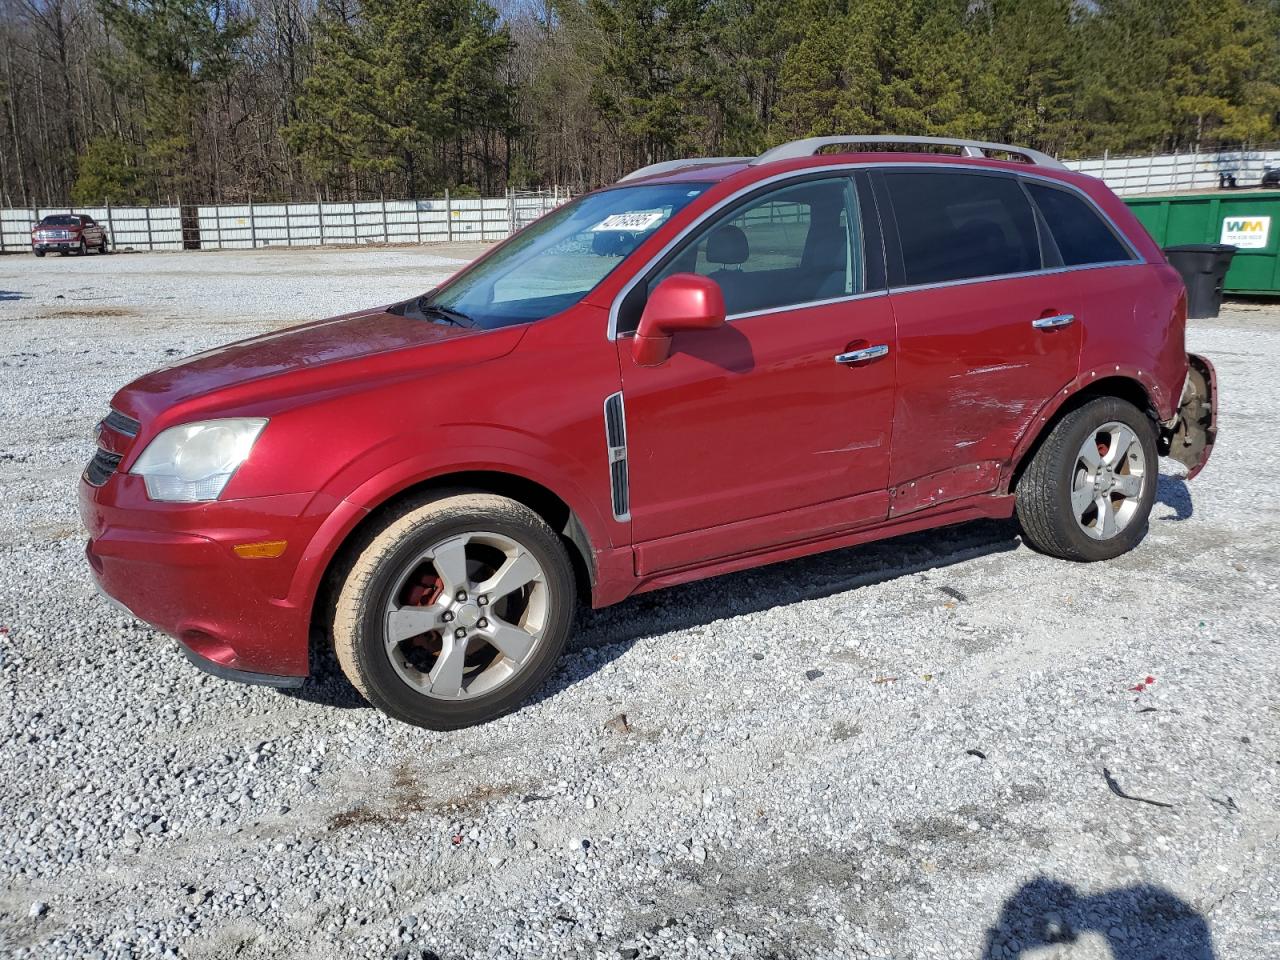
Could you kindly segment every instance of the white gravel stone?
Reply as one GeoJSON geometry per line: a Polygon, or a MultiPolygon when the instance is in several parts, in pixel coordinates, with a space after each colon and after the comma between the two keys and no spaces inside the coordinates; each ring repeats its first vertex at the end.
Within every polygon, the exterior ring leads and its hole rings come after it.
{"type": "Polygon", "coordinates": [[[1280,650],[1280,444],[1280,308],[1230,304],[1219,321],[1192,321],[1188,343],[1216,360],[1221,380],[1221,436],[1210,467],[1190,485],[1166,462],[1148,539],[1133,553],[1107,565],[1062,564],[1024,548],[1012,523],[976,523],[718,578],[588,612],[543,697],[483,728],[436,734],[400,725],[365,707],[333,676],[298,695],[225,683],[194,671],[169,640],[98,599],[87,579],[76,484],[111,393],[130,378],[186,354],[291,322],[402,298],[432,286],[477,247],[0,258],[0,699],[0,953],[12,958],[550,958],[1019,958],[1048,956],[1046,918],[1075,933],[1083,956],[1184,956],[1208,937],[1216,958],[1280,956],[1280,753],[1280,650]],[[1107,787],[1104,766],[1124,793],[1171,807],[1120,798],[1107,787]]]}

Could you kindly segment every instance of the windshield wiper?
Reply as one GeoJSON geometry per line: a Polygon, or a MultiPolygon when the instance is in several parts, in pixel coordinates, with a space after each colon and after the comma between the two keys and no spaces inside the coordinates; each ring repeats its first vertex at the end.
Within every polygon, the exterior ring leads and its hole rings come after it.
{"type": "Polygon", "coordinates": [[[420,297],[416,304],[419,311],[427,316],[443,320],[450,324],[462,327],[475,327],[476,325],[473,319],[466,314],[459,311],[443,307],[427,302],[425,297],[420,297]]]}

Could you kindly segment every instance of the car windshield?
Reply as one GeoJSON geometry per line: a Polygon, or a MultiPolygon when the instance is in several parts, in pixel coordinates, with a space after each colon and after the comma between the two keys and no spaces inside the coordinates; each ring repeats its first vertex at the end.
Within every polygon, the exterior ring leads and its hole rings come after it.
{"type": "Polygon", "coordinates": [[[489,329],[541,319],[571,307],[610,273],[639,244],[710,185],[703,183],[679,183],[614,188],[585,196],[562,207],[517,234],[510,242],[442,287],[419,299],[415,308],[429,318],[489,329]]]}
{"type": "Polygon", "coordinates": [[[76,226],[80,225],[80,221],[77,216],[69,215],[52,215],[44,218],[40,223],[41,226],[76,226]]]}

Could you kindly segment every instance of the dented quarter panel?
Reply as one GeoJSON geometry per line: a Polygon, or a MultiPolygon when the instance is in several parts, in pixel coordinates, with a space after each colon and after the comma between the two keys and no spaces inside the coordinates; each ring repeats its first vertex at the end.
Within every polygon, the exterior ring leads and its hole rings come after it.
{"type": "Polygon", "coordinates": [[[1169,265],[1162,263],[1086,271],[1087,281],[1080,290],[1084,334],[1078,386],[1087,386],[1090,381],[1110,376],[1126,376],[1142,384],[1162,421],[1174,416],[1186,370],[1184,319],[1179,315],[1178,303],[1183,291],[1181,280],[1169,265]]]}

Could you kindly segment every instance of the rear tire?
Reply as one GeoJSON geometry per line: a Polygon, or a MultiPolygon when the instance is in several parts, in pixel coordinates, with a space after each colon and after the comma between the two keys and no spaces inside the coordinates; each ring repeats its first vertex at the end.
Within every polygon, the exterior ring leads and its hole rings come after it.
{"type": "Polygon", "coordinates": [[[98,248],[98,253],[105,256],[108,252],[108,241],[104,238],[98,248]]]}
{"type": "Polygon", "coordinates": [[[332,635],[336,656],[349,681],[373,705],[398,720],[437,731],[481,724],[513,710],[541,685],[557,661],[572,627],[577,602],[574,572],[562,540],[534,511],[513,500],[492,494],[459,492],[409,501],[356,544],[333,610],[332,635]]]}
{"type": "Polygon", "coordinates": [[[1103,397],[1090,401],[1062,418],[1045,439],[1017,483],[1015,508],[1027,542],[1039,551],[1063,559],[1085,562],[1112,559],[1134,548],[1144,536],[1158,481],[1158,457],[1155,426],[1148,416],[1133,405],[1117,398],[1103,397]]]}

